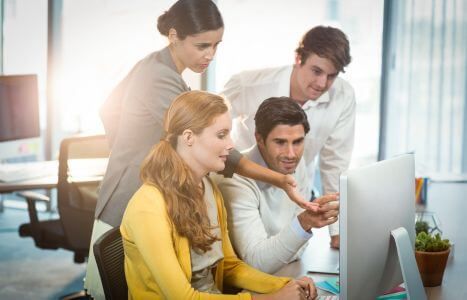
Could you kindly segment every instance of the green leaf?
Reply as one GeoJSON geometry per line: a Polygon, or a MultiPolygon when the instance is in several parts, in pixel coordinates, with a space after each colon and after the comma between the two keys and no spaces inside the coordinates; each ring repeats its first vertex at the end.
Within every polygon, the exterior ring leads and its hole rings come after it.
{"type": "Polygon", "coordinates": [[[433,252],[437,252],[446,250],[450,247],[450,243],[448,239],[442,239],[440,234],[438,232],[434,235],[428,233],[423,231],[419,232],[421,233],[418,233],[416,238],[415,245],[415,249],[418,251],[433,252]]]}

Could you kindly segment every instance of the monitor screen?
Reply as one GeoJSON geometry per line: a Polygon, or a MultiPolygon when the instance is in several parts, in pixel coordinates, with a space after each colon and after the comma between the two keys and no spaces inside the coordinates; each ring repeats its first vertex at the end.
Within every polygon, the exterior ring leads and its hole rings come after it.
{"type": "MultiPolygon", "coordinates": [[[[414,158],[413,154],[406,154],[387,160],[378,162],[369,166],[348,171],[340,176],[340,184],[340,299],[374,299],[388,290],[403,282],[396,246],[391,237],[391,231],[401,227],[406,228],[413,249],[415,238],[415,183],[414,158]]],[[[414,252],[411,248],[409,252],[414,252]]]]}
{"type": "Polygon", "coordinates": [[[37,75],[9,75],[7,76],[0,76],[0,142],[29,138],[40,136],[39,113],[38,92],[37,75]]]}

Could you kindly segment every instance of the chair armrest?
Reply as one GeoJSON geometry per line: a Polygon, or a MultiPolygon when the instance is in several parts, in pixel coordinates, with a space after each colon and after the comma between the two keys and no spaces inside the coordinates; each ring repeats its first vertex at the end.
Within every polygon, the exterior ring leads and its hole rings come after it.
{"type": "Polygon", "coordinates": [[[26,199],[30,199],[33,201],[37,201],[50,202],[50,198],[47,196],[36,192],[28,191],[24,191],[20,192],[16,192],[15,194],[26,199]]]}
{"type": "Polygon", "coordinates": [[[15,194],[26,199],[28,208],[28,213],[30,218],[30,222],[33,227],[37,225],[39,221],[38,219],[37,210],[35,204],[36,201],[50,202],[50,198],[42,194],[36,192],[28,191],[24,191],[22,192],[18,192],[15,194]]]}

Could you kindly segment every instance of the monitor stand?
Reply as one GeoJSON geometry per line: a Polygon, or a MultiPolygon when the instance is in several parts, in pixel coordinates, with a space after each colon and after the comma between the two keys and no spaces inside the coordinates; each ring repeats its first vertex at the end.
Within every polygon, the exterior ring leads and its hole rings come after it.
{"type": "Polygon", "coordinates": [[[396,229],[391,231],[391,235],[395,242],[398,256],[407,294],[408,299],[425,300],[427,299],[415,258],[414,253],[408,233],[406,229],[402,227],[396,229]]]}

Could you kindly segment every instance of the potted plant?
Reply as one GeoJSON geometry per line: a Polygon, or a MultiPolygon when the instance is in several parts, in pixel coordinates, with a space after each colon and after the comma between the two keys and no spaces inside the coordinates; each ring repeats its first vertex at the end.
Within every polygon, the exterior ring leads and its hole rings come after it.
{"type": "MultiPolygon", "coordinates": [[[[443,276],[450,250],[451,245],[448,239],[442,239],[439,233],[434,234],[429,232],[429,227],[427,224],[416,224],[417,235],[415,245],[415,256],[424,286],[429,287],[437,286],[441,285],[443,276]]],[[[423,223],[427,222],[419,222],[423,223]]]]}
{"type": "Polygon", "coordinates": [[[416,234],[417,236],[420,232],[424,232],[429,233],[430,231],[430,227],[428,223],[429,222],[423,221],[417,221],[415,225],[416,234]]]}

